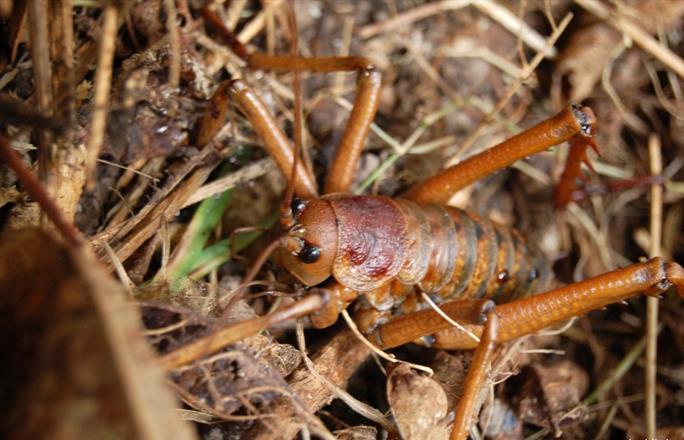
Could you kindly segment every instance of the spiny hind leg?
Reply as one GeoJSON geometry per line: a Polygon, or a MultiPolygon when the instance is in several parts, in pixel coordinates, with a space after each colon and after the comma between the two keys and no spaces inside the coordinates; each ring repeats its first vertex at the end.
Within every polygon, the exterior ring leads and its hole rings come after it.
{"type": "MultiPolygon", "coordinates": [[[[500,323],[496,342],[503,342],[536,332],[563,321],[624,300],[641,293],[657,295],[674,285],[680,297],[684,297],[684,269],[677,263],[667,262],[661,258],[655,258],[536,295],[495,306],[500,323]]],[[[373,333],[372,338],[382,348],[396,347],[432,333],[434,339],[433,346],[445,349],[468,349],[477,347],[477,342],[471,335],[481,336],[484,326],[478,322],[483,314],[477,310],[478,304],[470,300],[448,302],[440,306],[445,313],[463,325],[467,332],[453,326],[433,310],[425,310],[396,318],[378,327],[373,333]]]]}
{"type": "Polygon", "coordinates": [[[444,313],[461,324],[462,328],[455,327],[434,310],[425,310],[398,317],[380,326],[371,336],[381,348],[391,348],[431,334],[430,341],[434,347],[445,349],[476,349],[464,386],[464,397],[459,403],[451,438],[466,438],[470,426],[477,408],[477,395],[484,384],[496,344],[536,332],[551,325],[625,299],[642,292],[651,295],[659,294],[673,285],[680,296],[684,298],[684,269],[677,263],[667,262],[660,258],[653,259],[537,295],[496,306],[485,300],[455,300],[440,306],[444,313]],[[486,323],[481,322],[484,314],[486,323]]]}

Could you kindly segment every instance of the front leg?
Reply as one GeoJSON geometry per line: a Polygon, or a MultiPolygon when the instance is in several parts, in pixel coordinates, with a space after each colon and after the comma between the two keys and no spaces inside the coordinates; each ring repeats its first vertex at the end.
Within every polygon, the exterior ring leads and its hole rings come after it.
{"type": "MultiPolygon", "coordinates": [[[[308,57],[267,55],[262,53],[249,53],[248,49],[226,28],[218,17],[205,7],[202,11],[203,17],[219,30],[232,51],[246,62],[248,67],[255,69],[277,71],[306,71],[320,73],[351,71],[357,72],[357,84],[354,104],[334,159],[325,182],[324,193],[348,192],[355,174],[360,156],[369,133],[370,127],[378,108],[381,83],[381,75],[366,58],[357,56],[343,57],[308,57]]],[[[267,149],[275,157],[292,155],[290,142],[267,143],[264,138],[267,149]]],[[[291,162],[279,161],[278,165],[286,177],[291,173],[291,162]]],[[[297,190],[298,195],[304,197],[308,195],[297,190]]],[[[261,116],[255,123],[261,124],[261,116]]],[[[252,116],[246,114],[253,124],[252,116]]]]}

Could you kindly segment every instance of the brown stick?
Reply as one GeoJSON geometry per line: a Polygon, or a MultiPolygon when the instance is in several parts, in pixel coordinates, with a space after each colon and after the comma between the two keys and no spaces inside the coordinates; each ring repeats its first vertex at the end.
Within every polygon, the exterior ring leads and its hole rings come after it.
{"type": "Polygon", "coordinates": [[[516,161],[532,154],[539,152],[577,136],[590,136],[591,125],[596,121],[592,110],[586,107],[580,108],[572,106],[556,115],[481,153],[465,160],[416,185],[404,196],[416,202],[445,204],[455,192],[480,179],[510,165],[516,161]]]}
{"type": "Polygon", "coordinates": [[[117,2],[106,4],[103,13],[103,21],[94,86],[93,109],[86,148],[87,152],[87,159],[86,166],[88,177],[88,186],[94,189],[97,160],[103,144],[106,126],[106,121],[111,89],[111,83],[119,15],[120,11],[117,2]]]}
{"type": "Polygon", "coordinates": [[[237,56],[246,61],[247,61],[249,55],[246,46],[239,41],[235,34],[228,29],[217,15],[209,9],[208,4],[206,4],[201,8],[200,12],[204,19],[211,23],[221,34],[225,42],[237,56]]]}
{"type": "MultiPolygon", "coordinates": [[[[654,258],[646,262],[639,263],[537,295],[497,306],[496,311],[499,318],[499,330],[496,342],[504,342],[530,334],[575,316],[581,315],[613,303],[619,302],[642,292],[650,295],[657,294],[674,285],[679,295],[684,297],[684,270],[679,264],[665,261],[661,258],[654,258]]],[[[406,319],[405,324],[415,327],[409,332],[401,333],[392,331],[391,322],[376,330],[376,338],[380,341],[383,348],[391,348],[410,342],[424,325],[427,329],[423,335],[436,331],[435,326],[440,326],[444,329],[435,334],[435,347],[446,349],[469,349],[477,347],[477,343],[470,335],[452,326],[445,320],[441,322],[428,320],[426,316],[435,311],[426,311],[426,315],[418,315],[417,319],[406,319]]],[[[463,326],[480,338],[483,331],[483,325],[471,322],[464,322],[463,326]]]]}
{"type": "MultiPolygon", "coordinates": [[[[655,439],[657,435],[656,408],[657,367],[658,317],[659,302],[657,298],[649,297],[647,300],[645,366],[644,371],[645,393],[645,413],[647,437],[655,439]]],[[[649,253],[651,257],[657,257],[661,255],[663,212],[663,187],[657,184],[652,186],[651,193],[650,225],[651,241],[649,253]]],[[[649,137],[649,151],[650,171],[652,175],[662,175],[662,158],[660,138],[654,134],[649,137]]]]}
{"type": "Polygon", "coordinates": [[[44,211],[48,217],[54,224],[68,243],[76,247],[80,246],[86,241],[78,229],[64,218],[59,208],[48,194],[41,183],[28,169],[22,162],[20,157],[11,147],[7,139],[0,135],[0,159],[8,165],[15,173],[28,192],[30,193],[44,211]]]}
{"type": "Polygon", "coordinates": [[[268,315],[239,322],[229,325],[166,354],[160,358],[161,365],[170,370],[189,363],[199,358],[213,353],[230,344],[256,334],[262,330],[278,323],[308,315],[322,308],[325,302],[324,298],[320,295],[312,294],[285,308],[268,315]]]}

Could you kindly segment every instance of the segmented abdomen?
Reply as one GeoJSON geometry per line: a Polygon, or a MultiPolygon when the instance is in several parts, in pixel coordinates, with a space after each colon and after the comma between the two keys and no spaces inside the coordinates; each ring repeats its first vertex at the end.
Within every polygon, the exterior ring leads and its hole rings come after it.
{"type": "Polygon", "coordinates": [[[397,277],[404,284],[417,284],[421,291],[448,300],[460,298],[490,298],[500,303],[531,292],[541,272],[517,231],[500,225],[461,209],[431,205],[419,205],[406,200],[397,200],[409,223],[418,226],[409,228],[410,244],[407,262],[397,277]]]}
{"type": "Polygon", "coordinates": [[[417,204],[407,200],[393,200],[401,211],[407,226],[406,246],[403,265],[390,287],[389,293],[382,288],[366,294],[366,305],[361,304],[362,309],[374,308],[363,321],[378,323],[397,313],[407,313],[426,306],[420,296],[420,292],[425,292],[437,303],[458,299],[477,298],[489,298],[500,304],[534,293],[547,273],[544,261],[529,251],[518,231],[497,224],[472,213],[456,208],[417,204]]]}

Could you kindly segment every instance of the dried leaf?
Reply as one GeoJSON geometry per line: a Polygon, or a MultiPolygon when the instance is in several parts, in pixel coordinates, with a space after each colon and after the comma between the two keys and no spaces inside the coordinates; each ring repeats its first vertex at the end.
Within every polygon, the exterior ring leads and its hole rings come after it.
{"type": "Polygon", "coordinates": [[[403,438],[408,440],[417,439],[446,439],[449,435],[447,414],[448,410],[447,397],[441,385],[431,378],[422,375],[404,364],[400,365],[392,371],[388,377],[387,386],[387,396],[391,409],[403,438]]]}
{"type": "Polygon", "coordinates": [[[187,393],[185,401],[197,409],[207,411],[219,417],[226,417],[248,404],[250,409],[259,411],[282,394],[288,394],[286,381],[265,363],[258,361],[250,350],[243,344],[236,344],[207,358],[196,362],[191,365],[173,370],[171,374],[172,379],[187,393]]]}
{"type": "Polygon", "coordinates": [[[378,433],[376,427],[360,425],[336,431],[334,433],[338,440],[373,440],[377,439],[377,435],[378,433]]]}
{"type": "Polygon", "coordinates": [[[443,387],[448,399],[448,404],[449,408],[455,408],[461,396],[463,383],[465,379],[472,354],[468,352],[449,353],[444,351],[439,351],[430,365],[434,372],[434,379],[443,387]]]}
{"type": "Polygon", "coordinates": [[[4,438],[104,438],[108,437],[164,439],[169,438],[186,439],[195,438],[189,426],[179,420],[173,412],[174,399],[164,384],[163,375],[154,362],[154,355],[140,334],[139,318],[133,308],[124,303],[124,291],[105,272],[87,249],[72,250],[58,244],[45,233],[37,230],[15,230],[5,234],[0,244],[0,312],[4,318],[0,321],[0,349],[3,354],[5,370],[0,378],[4,394],[0,410],[5,417],[0,427],[4,438]]]}
{"type": "MultiPolygon", "coordinates": [[[[179,387],[186,403],[196,409],[220,418],[225,418],[243,408],[250,412],[261,409],[274,401],[283,394],[288,394],[286,382],[283,377],[289,375],[301,361],[300,352],[290,345],[278,343],[265,334],[253,336],[214,354],[171,372],[171,378],[179,387]]],[[[215,322],[213,317],[216,313],[216,296],[208,284],[187,279],[182,283],[178,283],[174,296],[170,297],[168,285],[161,283],[150,284],[141,294],[148,300],[157,299],[155,305],[148,305],[144,312],[144,322],[151,332],[150,338],[160,351],[167,352],[211,331],[215,322]],[[160,299],[172,304],[159,304],[160,299]]],[[[231,308],[231,313],[223,318],[227,322],[246,320],[254,317],[255,313],[244,301],[240,301],[231,308]]],[[[219,296],[227,294],[220,289],[219,296]]]]}
{"type": "MultiPolygon", "coordinates": [[[[332,391],[323,383],[316,379],[310,372],[305,365],[300,365],[288,379],[290,389],[293,395],[281,397],[272,408],[275,418],[265,418],[248,431],[245,437],[251,440],[264,440],[273,438],[273,431],[277,428],[278,434],[283,438],[293,438],[306,423],[312,431],[320,429],[316,426],[317,419],[313,420],[311,414],[331,402],[334,396],[332,391]]],[[[360,342],[355,334],[347,328],[336,333],[334,337],[323,347],[310,357],[319,373],[327,378],[335,385],[344,388],[349,378],[356,370],[361,362],[367,358],[370,350],[360,342]]]]}
{"type": "Polygon", "coordinates": [[[514,399],[517,403],[519,416],[522,421],[551,429],[560,436],[562,425],[581,420],[586,414],[586,410],[581,409],[580,400],[587,390],[589,383],[587,373],[573,362],[566,360],[547,366],[536,364],[531,364],[525,367],[516,381],[522,381],[514,399]]]}
{"type": "MultiPolygon", "coordinates": [[[[623,37],[620,33],[607,23],[591,19],[585,22],[577,31],[573,32],[566,46],[560,54],[553,75],[554,88],[552,93],[556,100],[556,105],[562,105],[565,101],[580,102],[589,97],[600,80],[605,66],[618,54],[614,52],[623,37]],[[564,92],[567,96],[561,96],[565,81],[570,89],[564,92]]],[[[659,26],[664,29],[675,28],[680,24],[684,9],[684,2],[637,2],[633,8],[623,5],[620,10],[621,14],[630,15],[642,25],[647,32],[655,33],[659,26]]],[[[636,72],[630,69],[632,83],[636,72]]]]}

